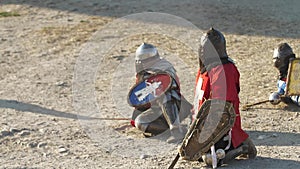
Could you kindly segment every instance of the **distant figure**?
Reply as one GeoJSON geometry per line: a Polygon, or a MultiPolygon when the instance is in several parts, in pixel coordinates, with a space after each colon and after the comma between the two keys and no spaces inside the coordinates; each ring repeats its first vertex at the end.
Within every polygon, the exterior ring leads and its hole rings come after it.
{"type": "MultiPolygon", "coordinates": [[[[218,161],[218,165],[221,165],[241,155],[252,159],[256,157],[257,152],[255,146],[250,139],[247,133],[242,128],[239,107],[239,100],[240,84],[239,80],[240,76],[239,72],[232,59],[228,57],[226,49],[226,40],[222,33],[215,29],[212,28],[202,35],[199,50],[199,68],[196,79],[196,84],[194,104],[194,114],[197,114],[204,101],[210,99],[215,99],[224,100],[232,104],[236,113],[236,117],[234,125],[229,133],[224,135],[220,140],[215,142],[215,149],[221,149],[225,151],[225,158],[218,161]]],[[[208,165],[213,165],[206,162],[212,160],[200,159],[198,160],[200,161],[204,160],[208,165]]],[[[206,152],[210,155],[216,152],[206,152]]]]}
{"type": "Polygon", "coordinates": [[[289,103],[294,103],[298,106],[300,106],[300,101],[299,96],[295,96],[287,97],[284,96],[286,88],[286,83],[289,66],[289,63],[290,59],[296,58],[291,47],[286,43],[280,43],[274,50],[273,58],[274,66],[279,72],[279,74],[277,84],[277,91],[272,93],[269,97],[270,104],[271,103],[275,105],[280,103],[281,101],[288,104],[289,103]]]}
{"type": "MultiPolygon", "coordinates": [[[[146,135],[154,136],[159,134],[169,129],[170,129],[172,135],[167,141],[171,143],[176,143],[181,142],[185,134],[181,125],[180,126],[180,122],[184,117],[184,113],[189,114],[192,106],[183,97],[180,92],[180,82],[175,69],[171,63],[164,59],[160,57],[156,47],[150,44],[144,43],[137,48],[135,57],[136,79],[137,84],[143,81],[156,74],[161,73],[167,73],[172,79],[170,87],[164,95],[156,102],[140,107],[135,108],[132,117],[131,124],[140,130],[146,135]],[[165,114],[162,112],[165,111],[165,114]]],[[[153,85],[157,87],[158,83],[153,85]]]]}

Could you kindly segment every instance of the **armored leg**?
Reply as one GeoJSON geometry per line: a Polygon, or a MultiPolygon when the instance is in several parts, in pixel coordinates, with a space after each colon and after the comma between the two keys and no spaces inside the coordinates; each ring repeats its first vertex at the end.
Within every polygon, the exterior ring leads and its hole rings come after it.
{"type": "Polygon", "coordinates": [[[223,160],[224,163],[227,163],[239,156],[242,156],[250,159],[254,159],[256,157],[257,153],[256,147],[255,146],[251,140],[250,138],[247,138],[240,146],[234,149],[230,150],[226,153],[225,158],[223,160]]]}
{"type": "Polygon", "coordinates": [[[177,100],[176,101],[177,108],[178,106],[180,110],[179,115],[179,117],[180,121],[184,121],[183,120],[188,117],[191,119],[191,114],[192,116],[191,112],[192,106],[184,97],[181,97],[181,101],[177,100]]]}
{"type": "Polygon", "coordinates": [[[174,100],[169,100],[171,101],[167,101],[165,104],[161,105],[162,112],[169,126],[171,132],[171,136],[167,141],[167,142],[172,143],[176,143],[181,142],[184,137],[185,133],[184,133],[182,128],[180,124],[179,115],[179,109],[176,104],[174,100]]]}
{"type": "Polygon", "coordinates": [[[145,133],[150,133],[153,135],[157,135],[165,131],[169,128],[168,124],[167,124],[162,115],[160,110],[157,108],[151,108],[146,111],[140,114],[136,117],[135,122],[137,128],[145,133]]]}

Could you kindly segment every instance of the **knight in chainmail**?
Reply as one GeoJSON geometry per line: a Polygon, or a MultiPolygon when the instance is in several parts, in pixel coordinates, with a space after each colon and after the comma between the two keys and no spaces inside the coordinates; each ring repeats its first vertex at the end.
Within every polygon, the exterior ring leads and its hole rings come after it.
{"type": "Polygon", "coordinates": [[[280,103],[281,101],[288,104],[289,103],[293,103],[297,105],[298,106],[300,106],[300,96],[283,96],[285,95],[287,76],[288,75],[289,63],[290,59],[292,59],[296,58],[294,53],[292,49],[289,44],[285,43],[280,43],[274,50],[273,58],[274,66],[277,70],[278,70],[279,74],[277,82],[277,91],[272,93],[269,97],[269,102],[275,105],[280,103]]]}
{"type": "Polygon", "coordinates": [[[171,142],[179,142],[184,138],[184,133],[179,121],[186,117],[183,115],[189,113],[189,109],[191,108],[191,104],[188,103],[180,93],[180,86],[179,79],[173,66],[170,62],[160,56],[155,46],[150,44],[144,43],[137,48],[135,58],[136,83],[143,81],[153,75],[159,73],[166,73],[170,75],[172,79],[171,86],[167,92],[156,102],[147,105],[142,107],[135,108],[132,117],[131,124],[140,130],[146,135],[154,136],[162,133],[169,129],[170,129],[171,133],[171,137],[166,141],[171,142]],[[162,111],[166,112],[164,115],[162,111]]]}

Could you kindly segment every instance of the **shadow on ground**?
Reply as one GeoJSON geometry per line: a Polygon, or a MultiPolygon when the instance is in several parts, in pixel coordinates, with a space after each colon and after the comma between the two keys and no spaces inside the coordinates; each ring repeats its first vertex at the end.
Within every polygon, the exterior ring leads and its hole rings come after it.
{"type": "Polygon", "coordinates": [[[129,0],[125,2],[117,0],[104,0],[100,1],[94,0],[87,0],[83,1],[79,0],[67,0],[63,1],[57,0],[47,0],[43,1],[39,0],[3,0],[0,4],[23,4],[36,7],[47,8],[58,10],[68,11],[82,14],[112,17],[121,17],[132,14],[144,12],[158,12],[172,14],[183,18],[191,22],[202,30],[207,29],[212,26],[216,27],[223,32],[227,33],[277,37],[286,38],[300,38],[300,30],[298,29],[300,25],[300,13],[299,11],[300,1],[294,0],[287,2],[279,0],[267,0],[263,1],[255,0],[251,1],[243,0],[222,1],[218,0],[204,1],[191,0],[189,1],[171,0],[162,1],[158,0],[148,1],[143,1],[129,0]]]}
{"type": "MultiPolygon", "coordinates": [[[[232,161],[231,161],[227,164],[223,164],[223,166],[217,168],[236,169],[286,169],[299,168],[300,164],[300,162],[299,161],[280,159],[264,157],[257,156],[256,159],[236,159],[232,161]]],[[[199,162],[199,167],[193,167],[193,169],[211,169],[208,167],[204,167],[202,166],[206,164],[200,164],[199,162]]],[[[185,167],[174,167],[177,169],[185,169],[185,167]]],[[[186,163],[191,163],[188,161],[184,161],[180,160],[181,162],[186,163]]]]}
{"type": "MultiPolygon", "coordinates": [[[[300,144],[300,134],[298,133],[287,133],[279,132],[273,131],[275,132],[257,131],[247,131],[257,146],[299,146],[300,144]],[[277,139],[280,138],[282,139],[277,139]]],[[[37,105],[26,103],[21,102],[14,100],[4,100],[0,99],[0,108],[8,108],[23,112],[28,112],[47,115],[59,117],[72,119],[89,120],[104,120],[100,118],[96,118],[69,113],[59,111],[51,109],[48,109],[37,105]]],[[[116,130],[120,130],[118,127],[116,130]]]]}
{"type": "Polygon", "coordinates": [[[58,111],[52,109],[48,109],[37,105],[26,103],[21,102],[14,100],[4,100],[0,99],[0,108],[7,108],[12,109],[23,112],[29,112],[34,113],[47,115],[59,117],[73,119],[82,119],[87,120],[94,119],[87,116],[83,116],[75,114],[58,111]]]}
{"type": "MultiPolygon", "coordinates": [[[[292,160],[287,160],[272,158],[264,157],[260,157],[258,156],[257,158],[252,160],[250,159],[244,159],[231,161],[226,167],[226,169],[282,169],[287,167],[288,165],[288,168],[297,168],[300,166],[300,162],[292,160]]],[[[195,167],[194,169],[196,169],[195,167]]]]}
{"type": "Polygon", "coordinates": [[[300,133],[295,133],[279,132],[273,131],[275,132],[268,131],[270,132],[262,131],[247,131],[247,132],[253,140],[255,144],[255,145],[260,146],[299,146],[300,144],[300,133]]]}

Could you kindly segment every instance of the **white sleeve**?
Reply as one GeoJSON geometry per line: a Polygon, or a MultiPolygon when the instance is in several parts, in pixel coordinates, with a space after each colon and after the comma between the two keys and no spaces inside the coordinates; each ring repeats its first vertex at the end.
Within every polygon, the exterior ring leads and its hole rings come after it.
{"type": "Polygon", "coordinates": [[[286,82],[281,80],[278,80],[277,84],[278,90],[278,94],[282,95],[285,94],[286,86],[286,82]]]}

